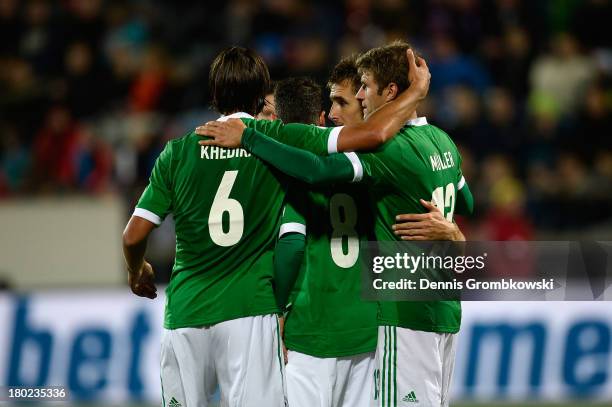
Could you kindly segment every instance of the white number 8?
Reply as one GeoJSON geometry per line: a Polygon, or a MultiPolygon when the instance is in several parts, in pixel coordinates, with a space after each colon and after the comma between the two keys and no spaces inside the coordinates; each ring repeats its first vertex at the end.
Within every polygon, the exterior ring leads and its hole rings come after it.
{"type": "Polygon", "coordinates": [[[331,254],[333,260],[339,267],[346,268],[352,267],[357,261],[359,254],[359,241],[355,228],[357,224],[357,210],[356,205],[352,197],[346,194],[334,194],[330,200],[330,219],[333,230],[330,246],[331,254]],[[344,254],[343,245],[344,236],[347,238],[347,252],[344,254]],[[344,215],[344,220],[341,219],[341,210],[344,215]]]}

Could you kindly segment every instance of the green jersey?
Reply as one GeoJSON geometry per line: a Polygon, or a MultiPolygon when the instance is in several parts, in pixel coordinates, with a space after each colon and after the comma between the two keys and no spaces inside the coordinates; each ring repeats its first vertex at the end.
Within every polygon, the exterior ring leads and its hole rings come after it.
{"type": "MultiPolygon", "coordinates": [[[[169,213],[173,214],[176,230],[176,257],[169,284],[166,290],[165,327],[169,329],[207,325],[242,317],[273,313],[278,311],[272,289],[273,249],[280,224],[282,206],[285,193],[285,178],[242,148],[234,150],[200,145],[201,136],[191,133],[183,137],[170,141],[157,159],[148,184],[137,205],[134,214],[158,225],[169,213]]],[[[256,121],[246,114],[235,114],[228,117],[241,117],[249,127],[265,132],[285,143],[320,154],[327,154],[328,140],[338,130],[302,125],[284,125],[279,121],[256,121]]]]}
{"type": "Polygon", "coordinates": [[[293,186],[287,200],[293,204],[286,207],[281,228],[281,234],[288,232],[306,232],[306,244],[301,272],[291,297],[292,302],[285,324],[285,343],[288,349],[318,357],[341,357],[375,351],[377,337],[377,302],[366,302],[360,299],[361,277],[360,242],[373,239],[373,221],[367,200],[363,199],[367,192],[350,185],[342,185],[329,188],[311,189],[294,192],[293,186]]]}
{"type": "MultiPolygon", "coordinates": [[[[425,210],[418,199],[431,200],[449,221],[453,220],[457,193],[464,183],[460,168],[461,158],[455,145],[446,133],[434,126],[428,124],[424,117],[409,122],[397,135],[375,152],[357,154],[358,161],[350,157],[353,165],[357,164],[356,174],[368,184],[368,191],[376,214],[375,229],[377,241],[387,241],[400,240],[394,234],[390,226],[395,223],[395,216],[404,213],[420,213],[425,210]]],[[[461,307],[459,301],[406,302],[380,302],[378,319],[380,325],[389,325],[425,331],[454,333],[459,330],[461,317],[461,307]]]]}

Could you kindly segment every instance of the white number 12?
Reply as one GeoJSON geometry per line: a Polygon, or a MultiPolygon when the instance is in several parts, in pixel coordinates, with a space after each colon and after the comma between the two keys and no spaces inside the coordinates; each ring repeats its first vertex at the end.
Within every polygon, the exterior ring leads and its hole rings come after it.
{"type": "Polygon", "coordinates": [[[441,212],[445,216],[448,221],[452,222],[454,213],[455,203],[455,187],[453,183],[449,183],[446,188],[442,187],[438,187],[433,191],[432,196],[432,202],[441,212]],[[446,208],[449,208],[448,212],[446,212],[446,208]]]}

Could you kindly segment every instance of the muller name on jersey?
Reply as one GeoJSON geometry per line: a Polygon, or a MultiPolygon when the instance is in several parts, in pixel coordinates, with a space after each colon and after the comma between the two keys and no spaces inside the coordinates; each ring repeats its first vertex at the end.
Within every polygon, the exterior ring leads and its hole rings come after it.
{"type": "Polygon", "coordinates": [[[455,165],[453,159],[451,152],[449,151],[443,153],[444,159],[438,154],[430,155],[430,160],[433,171],[439,171],[447,169],[452,167],[455,165]]]}

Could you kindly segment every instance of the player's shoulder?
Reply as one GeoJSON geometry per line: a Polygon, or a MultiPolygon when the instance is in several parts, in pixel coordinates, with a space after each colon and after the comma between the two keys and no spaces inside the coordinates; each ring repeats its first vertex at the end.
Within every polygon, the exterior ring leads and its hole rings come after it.
{"type": "Polygon", "coordinates": [[[430,125],[433,134],[441,140],[445,141],[448,144],[455,150],[458,150],[457,146],[452,138],[447,132],[440,128],[434,125],[430,125]]]}
{"type": "Polygon", "coordinates": [[[278,128],[283,126],[283,122],[279,119],[275,120],[270,120],[250,118],[240,118],[247,127],[256,129],[257,130],[269,129],[274,128],[278,128]]]}
{"type": "Polygon", "coordinates": [[[437,142],[441,142],[449,144],[456,149],[456,146],[450,135],[445,131],[439,127],[429,122],[424,121],[417,125],[407,125],[401,130],[404,131],[406,135],[417,135],[421,137],[426,140],[432,139],[437,142]]]}
{"type": "Polygon", "coordinates": [[[191,146],[203,138],[198,135],[193,131],[191,131],[179,137],[171,139],[167,141],[161,155],[169,159],[178,159],[185,150],[185,146],[191,146]]]}
{"type": "Polygon", "coordinates": [[[448,133],[436,125],[431,123],[427,123],[426,125],[422,126],[414,126],[413,128],[419,130],[417,129],[422,129],[423,131],[427,131],[433,133],[446,136],[448,137],[448,133]]]}

